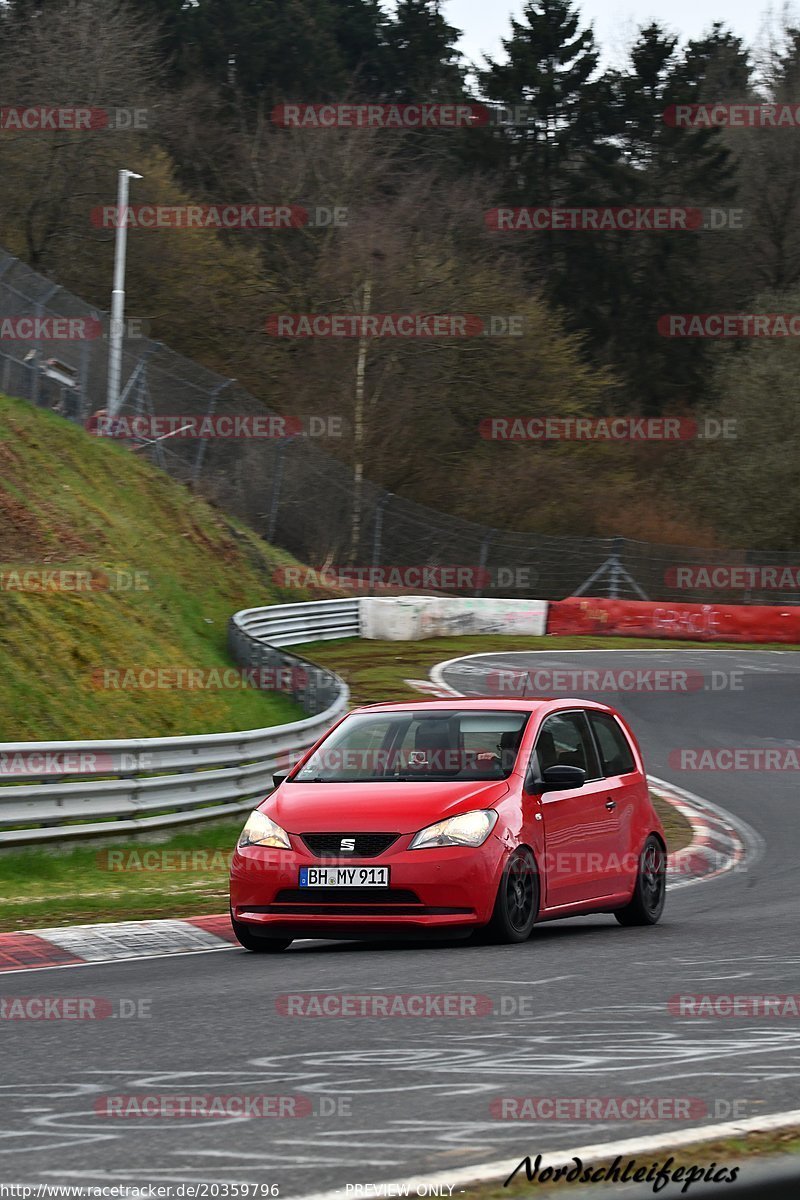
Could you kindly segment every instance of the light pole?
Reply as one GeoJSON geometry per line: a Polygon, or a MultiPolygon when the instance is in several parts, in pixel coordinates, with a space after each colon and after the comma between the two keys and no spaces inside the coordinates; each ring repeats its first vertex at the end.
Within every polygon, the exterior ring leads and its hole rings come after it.
{"type": "Polygon", "coordinates": [[[125,294],[124,290],[126,257],[128,192],[130,178],[141,179],[142,175],[123,169],[118,172],[118,192],[117,199],[114,273],[109,338],[109,353],[106,407],[109,419],[115,417],[119,406],[121,366],[123,342],[123,329],[125,294]]]}

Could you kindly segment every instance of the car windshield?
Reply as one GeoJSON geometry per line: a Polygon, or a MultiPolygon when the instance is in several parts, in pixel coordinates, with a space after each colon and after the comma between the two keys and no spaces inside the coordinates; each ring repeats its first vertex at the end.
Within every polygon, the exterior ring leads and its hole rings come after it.
{"type": "Polygon", "coordinates": [[[342,722],[295,775],[292,782],[457,781],[503,780],[512,771],[529,713],[517,711],[454,710],[378,712],[355,714],[342,722]]]}

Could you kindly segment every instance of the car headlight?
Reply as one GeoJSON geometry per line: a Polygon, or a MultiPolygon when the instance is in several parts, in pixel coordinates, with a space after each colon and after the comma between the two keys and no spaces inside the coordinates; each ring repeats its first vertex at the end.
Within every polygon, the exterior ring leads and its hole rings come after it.
{"type": "Polygon", "coordinates": [[[249,817],[238,840],[238,847],[243,848],[250,845],[254,845],[287,849],[292,849],[287,833],[278,825],[263,813],[258,810],[254,810],[249,817]]]}
{"type": "Polygon", "coordinates": [[[410,844],[409,849],[426,848],[444,846],[465,846],[478,847],[486,841],[498,818],[498,813],[494,810],[477,810],[446,819],[429,826],[417,833],[410,844]]]}

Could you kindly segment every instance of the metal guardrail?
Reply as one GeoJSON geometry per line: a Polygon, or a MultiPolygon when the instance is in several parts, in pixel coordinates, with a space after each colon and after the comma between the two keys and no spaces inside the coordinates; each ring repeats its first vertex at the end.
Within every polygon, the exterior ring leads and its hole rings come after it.
{"type": "Polygon", "coordinates": [[[25,845],[154,830],[243,812],[272,788],[272,772],[312,745],[347,709],[350,691],[340,677],[281,648],[303,642],[359,635],[359,600],[318,601],[244,610],[231,617],[229,640],[232,656],[240,667],[281,672],[274,677],[287,683],[280,690],[296,699],[309,716],[303,720],[267,728],[199,736],[54,742],[0,743],[0,846],[25,845]]]}

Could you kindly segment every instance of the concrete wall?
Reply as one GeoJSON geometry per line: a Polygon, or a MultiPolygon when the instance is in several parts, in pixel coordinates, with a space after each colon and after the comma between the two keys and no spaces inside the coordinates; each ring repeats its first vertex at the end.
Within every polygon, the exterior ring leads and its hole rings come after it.
{"type": "Polygon", "coordinates": [[[412,597],[366,598],[361,599],[361,637],[375,640],[417,640],[434,637],[476,634],[506,634],[544,636],[546,629],[548,602],[535,600],[513,600],[486,598],[412,597]]]}

